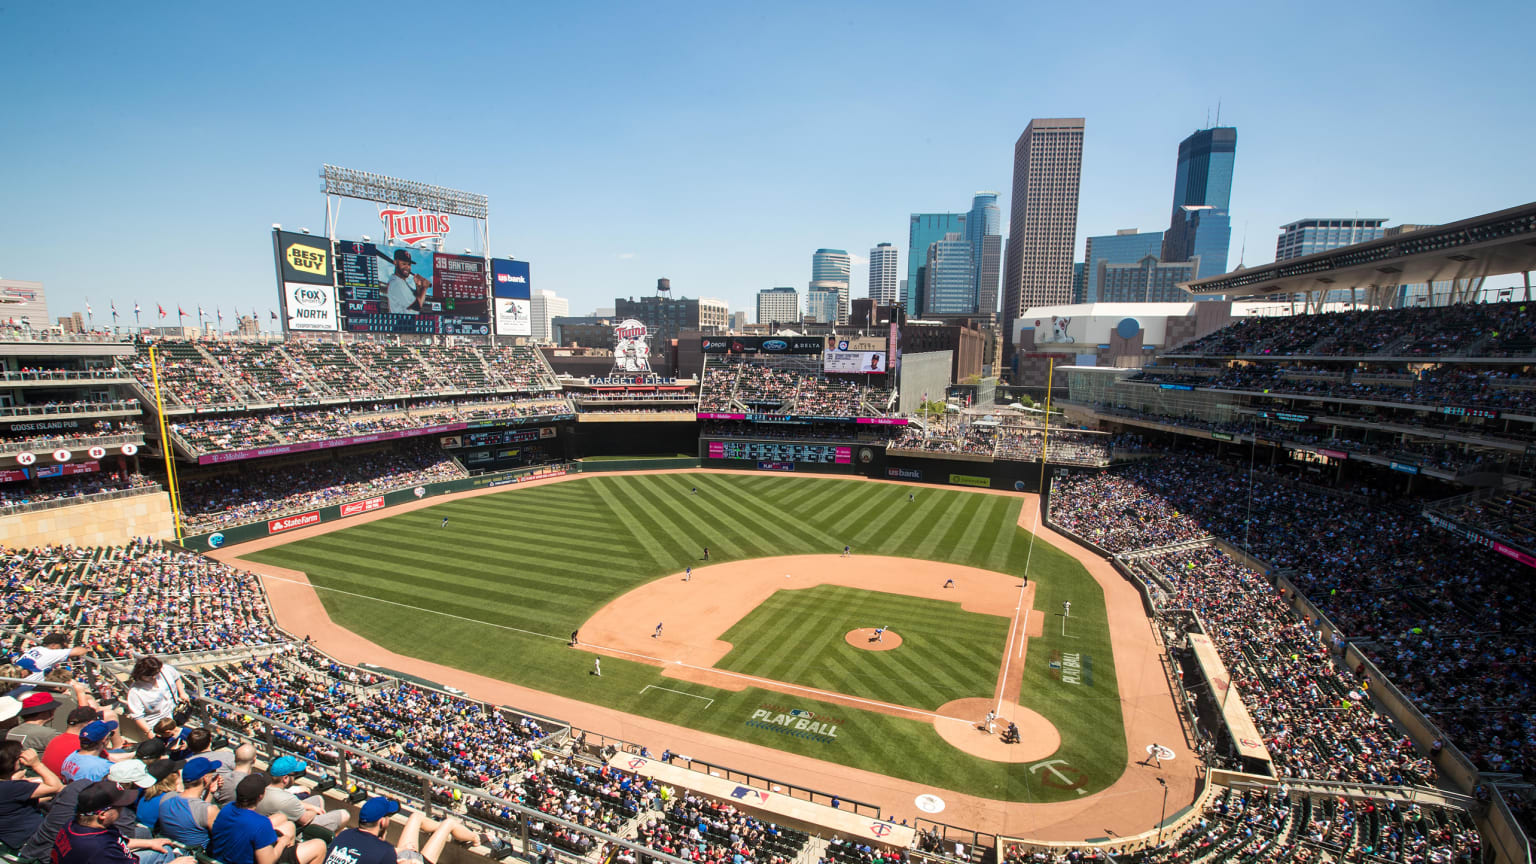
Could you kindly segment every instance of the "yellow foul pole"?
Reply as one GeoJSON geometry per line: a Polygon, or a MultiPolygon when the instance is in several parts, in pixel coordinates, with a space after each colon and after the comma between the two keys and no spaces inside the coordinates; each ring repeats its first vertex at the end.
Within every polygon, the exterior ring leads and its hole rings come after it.
{"type": "Polygon", "coordinates": [[[163,460],[166,468],[176,541],[180,543],[183,537],[181,510],[174,463],[174,451],[169,438],[162,398],[157,356],[157,346],[152,345],[149,350],[149,354],[163,460]]]}

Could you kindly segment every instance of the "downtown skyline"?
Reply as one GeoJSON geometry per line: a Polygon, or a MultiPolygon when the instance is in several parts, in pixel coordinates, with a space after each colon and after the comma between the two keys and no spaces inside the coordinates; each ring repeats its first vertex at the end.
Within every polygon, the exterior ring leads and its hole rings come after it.
{"type": "MultiPolygon", "coordinates": [[[[1219,5],[1185,23],[1213,56],[1194,65],[1181,52],[1150,49],[1134,58],[1144,74],[1165,82],[1151,105],[1094,63],[1169,27],[1151,11],[1126,9],[1098,46],[1074,60],[1093,23],[1050,9],[1036,30],[1037,12],[989,5],[972,25],[958,19],[924,27],[850,13],[809,34],[814,7],[789,5],[781,15],[713,8],[676,27],[616,6],[601,27],[576,29],[555,9],[516,15],[485,8],[486,34],[517,25],[516,54],[490,35],[464,33],[455,53],[432,61],[463,88],[413,78],[383,91],[367,73],[332,82],[324,66],[375,66],[378,45],[342,41],[318,53],[283,36],[285,15],[236,9],[159,19],[108,6],[81,22],[48,7],[5,11],[20,133],[2,141],[12,207],[0,209],[0,277],[44,282],[55,319],[92,303],[100,327],[108,308],[195,307],[267,311],[277,306],[268,235],[271,223],[323,232],[324,203],[314,174],[324,161],[490,195],[492,253],[530,260],[534,286],[568,298],[574,315],[650,292],[658,277],[669,277],[678,296],[724,298],[733,310],[753,310],[760,289],[806,283],[805,260],[819,247],[851,250],[850,297],[865,296],[868,250],[884,241],[898,247],[905,273],[909,214],[958,210],[975,190],[996,189],[1008,214],[1013,142],[1034,117],[1080,116],[1087,119],[1073,260],[1082,261],[1085,238],[1124,229],[1165,230],[1178,141],[1216,122],[1242,130],[1241,154],[1231,193],[1230,266],[1271,261],[1279,225],[1315,215],[1385,215],[1393,224],[1446,222],[1536,199],[1536,181],[1511,169],[1533,130],[1516,72],[1518,20],[1536,24],[1531,9],[1513,6],[1462,13],[1472,27],[1486,16],[1505,15],[1491,46],[1441,46],[1446,76],[1427,85],[1430,92],[1461,93],[1462,110],[1476,112],[1483,129],[1471,137],[1443,123],[1386,142],[1374,130],[1427,98],[1389,74],[1335,95],[1314,95],[1322,84],[1377,68],[1372,61],[1332,52],[1351,34],[1370,33],[1408,48],[1439,44],[1432,7],[1411,5],[1338,10],[1332,33],[1219,5]],[[901,57],[922,43],[937,57],[964,58],[974,42],[1011,26],[1033,63],[1000,69],[898,136],[866,120],[877,108],[860,97],[902,72],[901,57]],[[1261,21],[1267,33],[1326,65],[1283,72],[1218,37],[1261,21]],[[435,126],[434,116],[485,111],[485,127],[468,136],[435,126]],[[326,92],[357,92],[357,125],[339,124],[326,92]],[[836,143],[811,133],[828,110],[851,132],[836,143]],[[235,33],[270,50],[221,53],[220,41],[235,33]],[[797,61],[835,44],[846,59],[809,68],[797,61]],[[137,44],[138,63],[113,63],[109,45],[137,44]],[[306,121],[297,110],[311,94],[327,106],[306,121]],[[397,122],[382,109],[391,99],[408,108],[397,122]],[[496,85],[488,104],[475,81],[496,85]]],[[[380,233],[369,204],[347,201],[339,224],[344,238],[380,233]]],[[[949,93],[936,82],[919,82],[917,97],[949,93]]]]}

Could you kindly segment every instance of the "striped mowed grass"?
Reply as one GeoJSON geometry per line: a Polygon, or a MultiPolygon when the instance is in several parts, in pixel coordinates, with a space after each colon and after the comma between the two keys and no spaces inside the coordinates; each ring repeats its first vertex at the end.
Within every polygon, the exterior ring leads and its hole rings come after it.
{"type": "MultiPolygon", "coordinates": [[[[565,647],[567,636],[604,605],[640,584],[698,565],[705,545],[713,562],[784,555],[840,553],[845,544],[859,553],[937,560],[1014,574],[1027,572],[1036,583],[1036,608],[1050,609],[1072,599],[1074,633],[1057,649],[1088,652],[1099,658],[1094,686],[1062,689],[1048,670],[1053,629],[1030,644],[1022,702],[1055,722],[1064,740],[1057,757],[1081,766],[1089,791],[1111,783],[1123,771],[1125,746],[1099,586],[1073,559],[1041,542],[1030,552],[1030,533],[1018,527],[1019,498],[922,487],[908,503],[910,487],[848,479],[695,473],[590,475],[560,483],[453,501],[252,553],[251,559],[306,572],[334,621],[393,651],[623,711],[957,791],[1010,800],[1064,800],[1078,793],[1046,785],[1025,766],[987,762],[960,753],[940,739],[930,723],[802,699],[804,708],[851,717],[833,743],[790,737],[745,725],[754,708],[785,697],[755,688],[734,692],[664,677],[657,666],[605,657],[601,679],[590,675],[592,655],[565,647]]],[[[966,697],[991,693],[1009,622],[994,616],[998,634],[968,624],[965,667],[894,668],[876,698],[923,709],[948,700],[935,686],[966,697]]],[[[749,672],[782,680],[812,674],[760,647],[749,672]],[[765,675],[762,664],[783,664],[780,674],[765,675]]],[[[872,666],[822,673],[844,683],[825,689],[849,692],[872,666]]],[[[948,604],[899,597],[923,605],[920,617],[948,604]]],[[[770,627],[772,613],[759,610],[738,626],[759,618],[770,627]]],[[[863,662],[888,663],[866,651],[863,662]]]]}

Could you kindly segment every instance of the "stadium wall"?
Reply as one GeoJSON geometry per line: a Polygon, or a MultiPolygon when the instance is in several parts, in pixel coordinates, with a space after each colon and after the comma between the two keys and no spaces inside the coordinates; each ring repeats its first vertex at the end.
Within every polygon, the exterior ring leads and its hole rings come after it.
{"type": "Polygon", "coordinates": [[[268,519],[226,527],[216,531],[184,536],[181,546],[190,550],[203,552],[282,533],[295,529],[330,522],[419,500],[453,493],[513,484],[566,474],[564,465],[538,467],[491,473],[386,492],[376,496],[289,514],[275,519],[268,519]]]}
{"type": "Polygon", "coordinates": [[[671,456],[696,452],[699,440],[699,423],[693,422],[686,423],[646,421],[621,423],[598,423],[584,422],[575,424],[569,440],[573,441],[568,457],[572,458],[598,456],[646,456],[650,455],[671,456]]]}
{"type": "Polygon", "coordinates": [[[174,540],[174,527],[168,494],[162,491],[31,511],[0,517],[0,536],[9,547],[36,547],[58,544],[81,546],[100,546],[126,544],[135,538],[148,537],[157,540],[174,540]]]}

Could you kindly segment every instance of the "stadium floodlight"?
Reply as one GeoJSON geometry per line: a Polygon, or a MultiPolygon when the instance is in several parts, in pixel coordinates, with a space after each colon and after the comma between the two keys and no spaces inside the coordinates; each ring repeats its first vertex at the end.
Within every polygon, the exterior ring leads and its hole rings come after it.
{"type": "Polygon", "coordinates": [[[483,220],[488,219],[488,197],[479,194],[335,166],[327,164],[322,167],[323,190],[326,194],[405,206],[483,220]]]}

